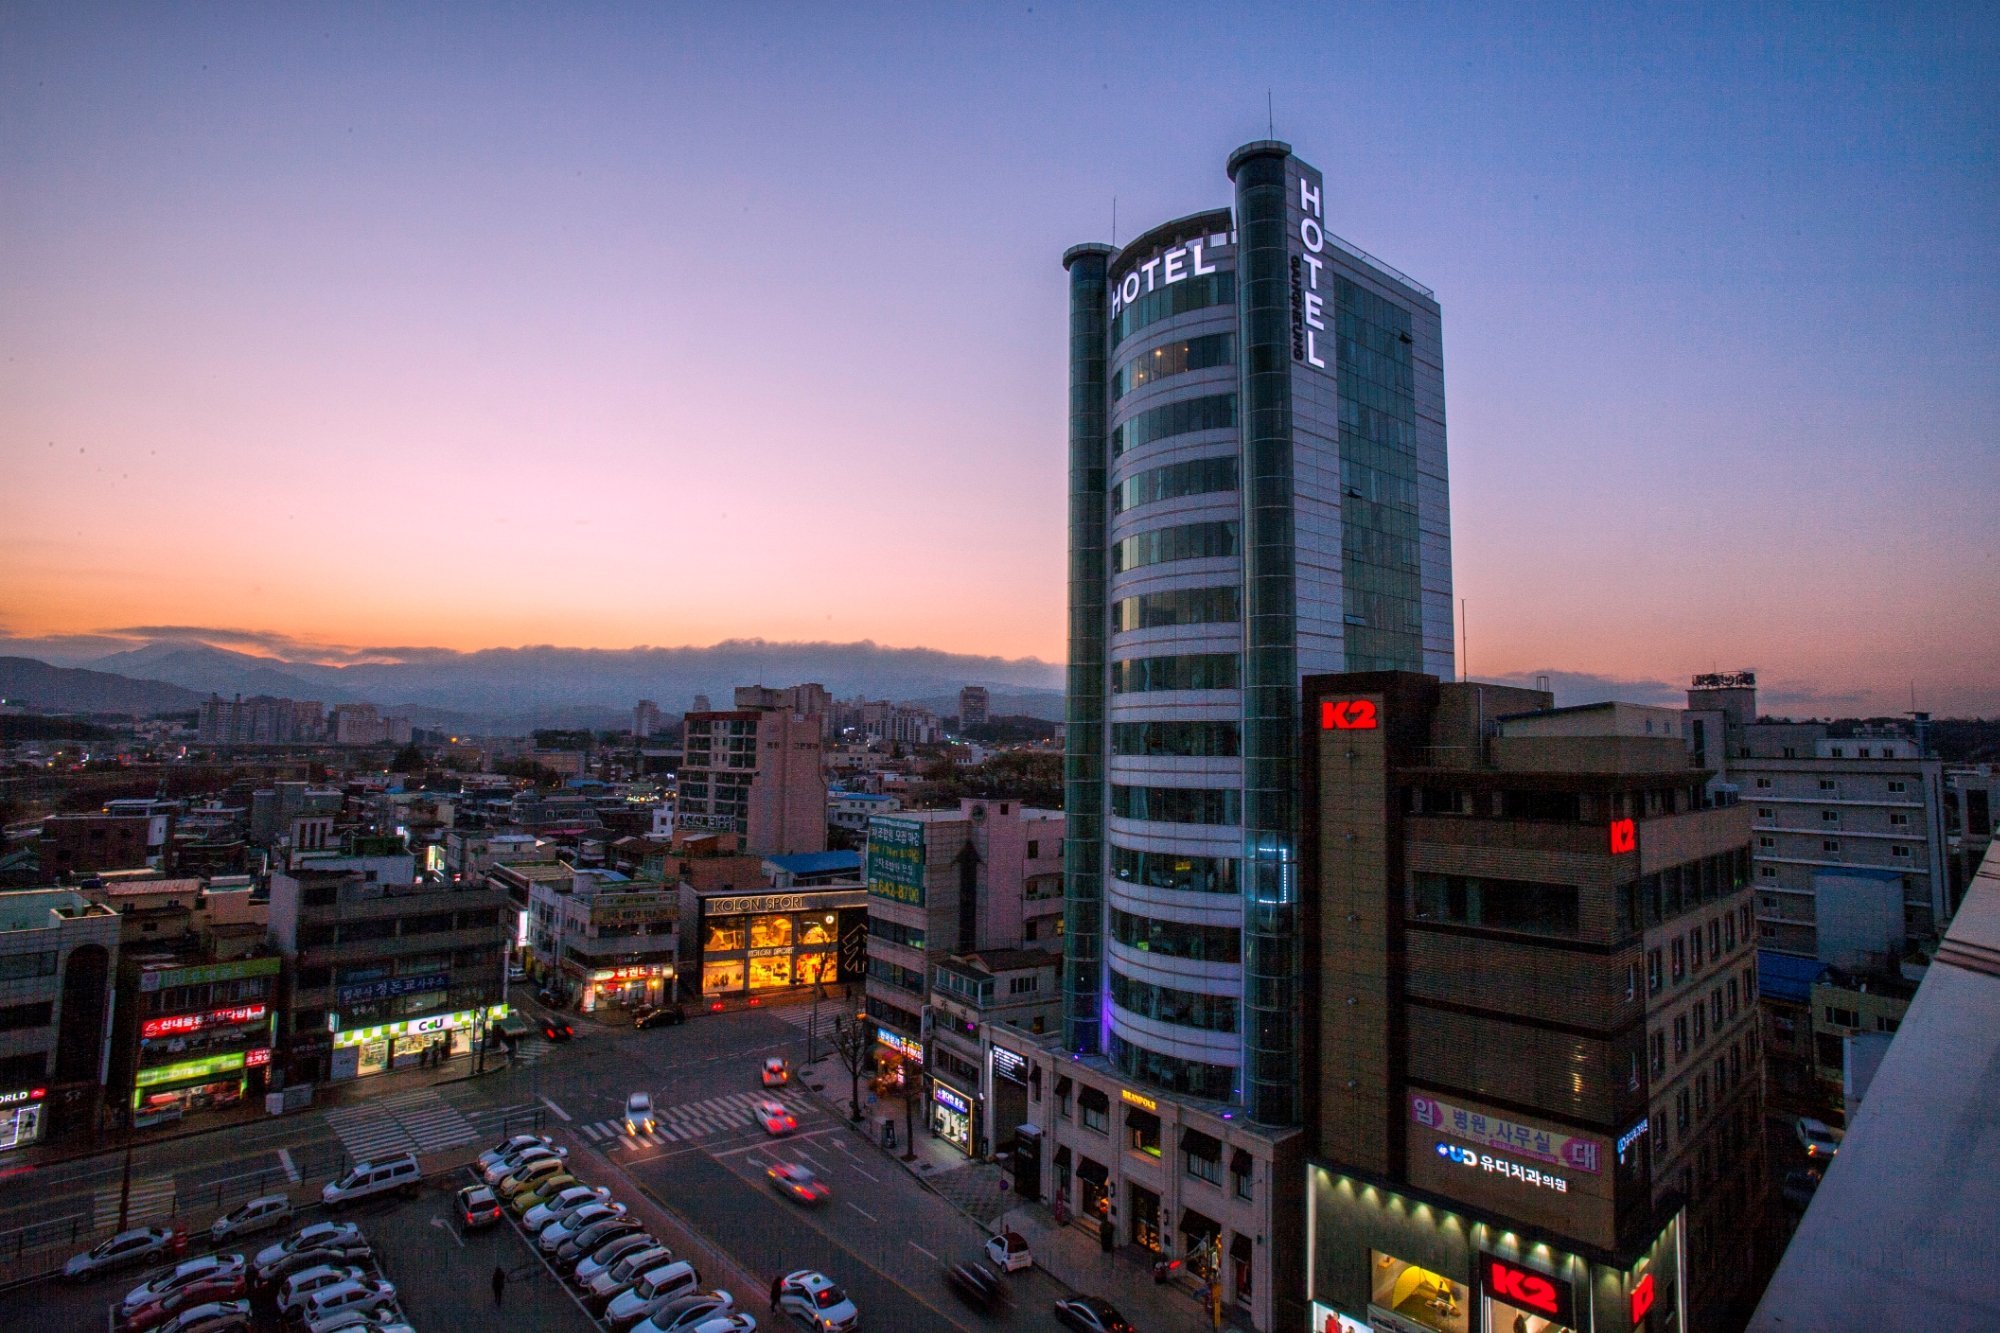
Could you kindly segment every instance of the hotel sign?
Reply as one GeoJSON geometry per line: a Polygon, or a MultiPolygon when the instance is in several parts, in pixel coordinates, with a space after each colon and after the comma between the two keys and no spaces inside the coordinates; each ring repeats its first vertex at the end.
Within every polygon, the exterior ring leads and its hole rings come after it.
{"type": "Polygon", "coordinates": [[[1447,1135],[1493,1149],[1498,1149],[1589,1174],[1600,1174],[1602,1146],[1594,1140],[1531,1127],[1462,1108],[1413,1092],[1409,1097],[1409,1112],[1411,1121],[1447,1135]]]}

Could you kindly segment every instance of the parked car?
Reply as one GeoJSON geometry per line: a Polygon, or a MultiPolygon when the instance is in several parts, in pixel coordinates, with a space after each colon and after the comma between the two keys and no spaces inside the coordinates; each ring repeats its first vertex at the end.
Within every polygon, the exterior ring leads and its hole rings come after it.
{"type": "Polygon", "coordinates": [[[1133,1327],[1108,1301],[1092,1296],[1056,1300],[1052,1311],[1060,1323],[1081,1333],[1133,1333],[1133,1327]]]}
{"type": "Polygon", "coordinates": [[[538,1232],[538,1244],[543,1253],[553,1254],[565,1243],[575,1238],[598,1223],[623,1217],[626,1210],[622,1203],[609,1203],[593,1202],[577,1209],[563,1219],[548,1224],[538,1232]]]}
{"type": "Polygon", "coordinates": [[[579,1183],[563,1190],[522,1214],[524,1226],[534,1232],[549,1224],[561,1220],[577,1210],[591,1203],[601,1203],[609,1199],[611,1193],[607,1187],[593,1187],[579,1183]]]}
{"type": "Polygon", "coordinates": [[[988,1258],[1004,1274],[1028,1269],[1033,1266],[1033,1257],[1027,1240],[1017,1232],[1007,1231],[990,1236],[985,1247],[988,1258]]]}
{"type": "Polygon", "coordinates": [[[779,1056],[771,1056],[764,1059],[760,1076],[764,1087],[782,1086],[790,1082],[791,1070],[787,1060],[779,1056]]]}
{"type": "Polygon", "coordinates": [[[408,1330],[410,1326],[395,1303],[369,1308],[350,1308],[328,1314],[317,1320],[309,1320],[305,1326],[305,1333],[344,1333],[348,1330],[358,1333],[394,1333],[397,1329],[408,1330]]]}
{"type": "Polygon", "coordinates": [[[219,1244],[240,1236],[252,1234],[284,1225],[292,1219],[293,1210],[290,1198],[282,1193],[255,1197],[214,1221],[208,1230],[211,1242],[219,1244]]]}
{"type": "Polygon", "coordinates": [[[686,1022],[686,1013],[682,1006],[677,1005],[643,1008],[636,1011],[634,1017],[634,1027],[639,1030],[648,1030],[655,1027],[681,1025],[686,1022]]]}
{"type": "Polygon", "coordinates": [[[624,1125],[627,1133],[635,1136],[642,1133],[650,1133],[656,1128],[650,1095],[643,1091],[632,1092],[628,1097],[624,1114],[624,1125]]]}
{"type": "Polygon", "coordinates": [[[484,1185],[465,1186],[457,1191],[458,1216],[462,1230],[468,1232],[483,1229],[499,1222],[502,1216],[502,1208],[493,1191],[484,1185]]]}
{"type": "Polygon", "coordinates": [[[182,1311],[239,1297],[247,1291],[247,1278],[242,1270],[203,1278],[179,1287],[139,1306],[121,1318],[114,1318],[114,1324],[121,1333],[145,1333],[167,1322],[182,1311]]]}
{"type": "Polygon", "coordinates": [[[335,1284],[315,1292],[308,1297],[299,1313],[302,1321],[308,1324],[323,1322],[331,1316],[344,1311],[392,1308],[396,1298],[396,1287],[388,1281],[381,1279],[359,1279],[335,1284]]]}
{"type": "Polygon", "coordinates": [[[171,1243],[173,1233],[165,1228],[148,1226],[130,1229],[114,1235],[90,1250],[72,1257],[64,1265],[63,1274],[66,1279],[79,1282],[153,1259],[164,1253],[171,1243]]]}
{"type": "Polygon", "coordinates": [[[531,1144],[514,1151],[502,1154],[482,1168],[481,1179],[486,1185],[495,1186],[502,1180],[536,1161],[553,1159],[559,1162],[567,1158],[566,1150],[540,1144],[531,1144]]]}
{"type": "Polygon", "coordinates": [[[946,1283],[968,1306],[983,1312],[994,1312],[1003,1308],[1007,1300],[1006,1290],[1000,1277],[982,1263],[969,1261],[948,1266],[944,1275],[946,1283]]]}
{"type": "Polygon", "coordinates": [[[648,1234],[643,1231],[620,1236],[603,1243],[581,1259],[570,1274],[571,1281],[576,1285],[587,1289],[595,1277],[607,1271],[628,1256],[652,1248],[658,1248],[658,1242],[648,1234]]]}
{"type": "Polygon", "coordinates": [[[559,1269],[568,1270],[606,1242],[624,1235],[642,1232],[644,1227],[629,1215],[601,1220],[559,1244],[551,1259],[559,1269]]]}
{"type": "Polygon", "coordinates": [[[655,1333],[688,1333],[708,1323],[728,1316],[733,1310],[733,1299],[729,1291],[694,1292],[663,1302],[633,1330],[647,1329],[655,1333]]]}
{"type": "Polygon", "coordinates": [[[204,1304],[186,1309],[158,1328],[154,1333],[242,1333],[251,1327],[251,1304],[246,1299],[204,1304]]]}
{"type": "Polygon", "coordinates": [[[1810,1158],[1831,1158],[1836,1156],[1844,1135],[1821,1121],[1810,1117],[1800,1117],[1795,1124],[1796,1135],[1810,1158]]]}
{"type": "Polygon", "coordinates": [[[117,1314],[127,1318],[140,1307],[150,1304],[171,1293],[206,1279],[221,1277],[241,1279],[246,1267],[244,1257],[240,1254],[202,1256],[179,1263],[154,1275],[127,1293],[120,1303],[117,1314]]]}
{"type": "Polygon", "coordinates": [[[357,1250],[330,1247],[296,1252],[257,1269],[254,1274],[253,1289],[260,1292],[278,1289],[293,1275],[315,1268],[329,1266],[342,1268],[353,1267],[354,1261],[369,1255],[365,1246],[357,1250]]]}
{"type": "Polygon", "coordinates": [[[310,1267],[293,1274],[278,1289],[277,1305],[281,1314],[295,1318],[302,1313],[306,1303],[314,1294],[345,1282],[362,1280],[366,1275],[356,1266],[327,1264],[310,1267]]]}
{"type": "Polygon", "coordinates": [[[615,1327],[627,1327],[656,1313],[671,1300],[691,1293],[701,1285],[698,1270],[685,1261],[673,1261],[645,1272],[625,1291],[612,1300],[603,1315],[615,1327]]]}
{"type": "Polygon", "coordinates": [[[304,1251],[329,1248],[364,1253],[369,1249],[358,1227],[352,1223],[321,1222],[308,1225],[284,1240],[257,1253],[252,1265],[259,1270],[289,1255],[304,1251]]]}
{"type": "Polygon", "coordinates": [[[601,1267],[585,1284],[584,1298],[587,1305],[599,1310],[637,1282],[644,1274],[672,1262],[673,1255],[669,1247],[656,1243],[634,1250],[606,1267],[601,1267]]]}
{"type": "Polygon", "coordinates": [[[531,1189],[546,1178],[565,1171],[565,1164],[562,1159],[550,1156],[537,1158],[526,1163],[500,1179],[496,1185],[496,1191],[503,1200],[511,1200],[524,1191],[531,1189]]]}
{"type": "Polygon", "coordinates": [[[413,1195],[421,1189],[423,1176],[420,1165],[412,1152],[377,1161],[358,1162],[345,1175],[323,1187],[321,1194],[322,1202],[330,1208],[338,1208],[360,1200],[393,1191],[413,1195]]]}
{"type": "Polygon", "coordinates": [[[528,1149],[540,1147],[556,1151],[551,1138],[546,1135],[523,1134],[510,1137],[494,1147],[481,1153],[477,1159],[478,1169],[482,1174],[489,1168],[503,1159],[512,1159],[528,1149]]]}
{"type": "Polygon", "coordinates": [[[759,1101],[754,1108],[757,1118],[767,1133],[773,1136],[783,1136],[797,1129],[797,1121],[790,1111],[780,1102],[773,1100],[759,1101]]]}
{"type": "Polygon", "coordinates": [[[781,1162],[767,1168],[767,1177],[779,1191],[801,1203],[814,1204],[826,1201],[830,1196],[830,1187],[805,1164],[794,1162],[781,1162]]]}
{"type": "Polygon", "coordinates": [[[517,1217],[525,1217],[527,1213],[559,1196],[566,1190],[583,1186],[584,1182],[565,1170],[547,1176],[521,1192],[508,1202],[517,1217]]]}
{"type": "Polygon", "coordinates": [[[846,1333],[858,1326],[858,1309],[842,1289],[823,1273],[811,1270],[797,1270],[781,1278],[777,1308],[818,1333],[846,1333]]]}
{"type": "Polygon", "coordinates": [[[1781,1197],[1786,1204],[1801,1211],[1805,1210],[1810,1204],[1822,1179],[1821,1171],[1806,1167],[1798,1167],[1785,1171],[1781,1185],[1781,1197]]]}

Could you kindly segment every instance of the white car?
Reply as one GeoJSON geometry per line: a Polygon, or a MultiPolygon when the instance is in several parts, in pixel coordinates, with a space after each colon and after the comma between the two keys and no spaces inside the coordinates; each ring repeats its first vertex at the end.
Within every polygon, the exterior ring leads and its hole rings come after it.
{"type": "Polygon", "coordinates": [[[335,1284],[316,1292],[307,1299],[302,1308],[303,1321],[309,1325],[324,1321],[336,1314],[348,1311],[392,1308],[396,1298],[396,1287],[384,1279],[361,1279],[335,1284]]]}
{"type": "Polygon", "coordinates": [[[606,1305],[635,1283],[646,1273],[673,1262],[673,1254],[667,1246],[652,1243],[629,1252],[607,1266],[601,1266],[584,1283],[586,1301],[606,1305]]]}
{"type": "Polygon", "coordinates": [[[786,1275],[781,1281],[777,1309],[791,1315],[816,1333],[847,1333],[858,1326],[858,1309],[842,1289],[823,1273],[811,1270],[798,1270],[786,1275]]]}
{"type": "Polygon", "coordinates": [[[1003,1272],[1021,1271],[1033,1267],[1033,1258],[1028,1242],[1018,1233],[1009,1231],[996,1234],[989,1238],[985,1247],[987,1255],[994,1265],[1003,1272]]]}
{"type": "Polygon", "coordinates": [[[346,1333],[347,1329],[359,1333],[388,1333],[399,1328],[408,1329],[403,1315],[393,1302],[370,1308],[349,1308],[328,1315],[318,1320],[309,1320],[305,1326],[305,1333],[346,1333]]]}
{"type": "Polygon", "coordinates": [[[784,1104],[775,1100],[756,1102],[754,1112],[759,1122],[769,1135],[776,1137],[792,1133],[797,1127],[796,1119],[784,1104]]]}
{"type": "Polygon", "coordinates": [[[563,1189],[553,1199],[529,1209],[523,1217],[523,1225],[531,1231],[538,1232],[545,1226],[564,1219],[581,1208],[593,1203],[600,1203],[609,1199],[610,1193],[608,1187],[592,1187],[585,1185],[575,1185],[563,1189]]]}
{"type": "Polygon", "coordinates": [[[664,1302],[656,1302],[647,1315],[631,1332],[637,1333],[692,1333],[696,1330],[727,1319],[734,1313],[733,1298],[727,1290],[714,1290],[677,1296],[664,1302]]]}
{"type": "Polygon", "coordinates": [[[590,1254],[581,1259],[571,1272],[570,1279],[577,1286],[587,1289],[598,1275],[607,1271],[624,1259],[660,1247],[656,1239],[643,1231],[615,1237],[601,1244],[590,1254]]]}
{"type": "Polygon", "coordinates": [[[362,1280],[366,1275],[358,1268],[349,1266],[316,1265],[293,1275],[279,1289],[277,1304],[281,1313],[290,1316],[298,1316],[314,1294],[345,1282],[362,1280]]]}
{"type": "Polygon", "coordinates": [[[537,1161],[556,1160],[559,1164],[567,1155],[565,1150],[538,1145],[527,1148],[514,1155],[502,1157],[484,1169],[482,1176],[483,1182],[489,1186],[497,1186],[501,1181],[526,1169],[537,1161]]]}
{"type": "Polygon", "coordinates": [[[634,1136],[644,1133],[651,1133],[656,1127],[649,1093],[641,1091],[629,1094],[624,1113],[624,1124],[627,1133],[634,1136]]]}
{"type": "Polygon", "coordinates": [[[254,1198],[210,1224],[209,1233],[211,1241],[218,1244],[235,1237],[269,1229],[287,1223],[293,1216],[292,1203],[286,1195],[274,1194],[254,1198]]]}
{"type": "Polygon", "coordinates": [[[766,1087],[780,1086],[788,1083],[791,1075],[789,1063],[782,1057],[775,1056],[764,1059],[761,1074],[762,1085],[766,1087]]]}
{"type": "Polygon", "coordinates": [[[203,1256],[188,1260],[157,1274],[125,1295],[119,1311],[120,1318],[128,1319],[141,1307],[198,1282],[213,1278],[238,1278],[244,1273],[245,1263],[241,1254],[203,1256]]]}
{"type": "Polygon", "coordinates": [[[580,1207],[564,1218],[545,1226],[538,1234],[538,1243],[543,1253],[554,1253],[563,1245],[588,1227],[600,1222],[623,1216],[626,1211],[624,1204],[592,1202],[580,1207]]]}
{"type": "Polygon", "coordinates": [[[1823,1122],[1809,1117],[1800,1117],[1796,1123],[1796,1135],[1810,1158],[1831,1158],[1836,1156],[1844,1136],[1823,1122]]]}
{"type": "Polygon", "coordinates": [[[114,1235],[87,1252],[73,1256],[64,1264],[63,1275],[71,1281],[83,1281],[103,1273],[142,1262],[162,1254],[172,1241],[173,1233],[166,1228],[149,1226],[131,1229],[114,1235]]]}
{"type": "Polygon", "coordinates": [[[292,1254],[322,1248],[356,1249],[366,1247],[358,1225],[347,1223],[320,1222],[309,1225],[284,1240],[261,1251],[255,1256],[254,1267],[262,1269],[292,1254]]]}
{"type": "Polygon", "coordinates": [[[504,1158],[511,1158],[532,1147],[542,1147],[554,1150],[555,1146],[549,1136],[543,1135],[522,1134],[511,1137],[493,1148],[482,1152],[478,1158],[478,1168],[482,1172],[504,1158]]]}
{"type": "Polygon", "coordinates": [[[646,1271],[609,1303],[602,1317],[615,1327],[624,1327],[650,1317],[678,1297],[693,1294],[700,1285],[700,1273],[687,1261],[671,1261],[646,1271]]]}

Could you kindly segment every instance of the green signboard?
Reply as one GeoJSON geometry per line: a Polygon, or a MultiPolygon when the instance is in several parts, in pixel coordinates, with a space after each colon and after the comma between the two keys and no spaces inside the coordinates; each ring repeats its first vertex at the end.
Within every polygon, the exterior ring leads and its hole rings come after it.
{"type": "Polygon", "coordinates": [[[174,1082],[225,1073],[245,1068],[247,1052],[237,1051],[226,1054],[138,1071],[135,1078],[135,1086],[142,1088],[168,1082],[174,1082]]]}
{"type": "Polygon", "coordinates": [[[282,960],[274,956],[190,967],[152,970],[142,973],[139,979],[140,990],[144,992],[266,975],[277,975],[281,969],[282,960]]]}
{"type": "Polygon", "coordinates": [[[869,822],[866,869],[868,889],[871,894],[918,906],[925,906],[925,826],[922,822],[875,816],[869,822]]]}

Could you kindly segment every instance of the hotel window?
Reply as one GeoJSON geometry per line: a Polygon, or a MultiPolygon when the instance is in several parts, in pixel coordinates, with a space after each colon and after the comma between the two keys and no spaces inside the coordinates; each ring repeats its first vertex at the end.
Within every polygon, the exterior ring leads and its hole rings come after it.
{"type": "Polygon", "coordinates": [[[1234,362],[1234,334],[1218,333],[1166,344],[1141,353],[1119,368],[1112,378],[1112,398],[1119,401],[1127,392],[1155,381],[1191,371],[1230,365],[1234,362]]]}
{"type": "Polygon", "coordinates": [[[1625,999],[1629,1001],[1635,999],[1637,992],[1637,976],[1638,970],[1636,964],[1628,964],[1626,976],[1625,999]]]}
{"type": "Polygon", "coordinates": [[[1112,693],[1156,692],[1160,691],[1236,689],[1240,682],[1240,658],[1235,653],[1214,653],[1127,659],[1111,664],[1110,681],[1112,693]]]}
{"type": "Polygon", "coordinates": [[[1183,1129],[1181,1139],[1184,1170],[1186,1174],[1218,1186],[1222,1183],[1222,1144],[1214,1138],[1190,1129],[1183,1129]]]}
{"type": "Polygon", "coordinates": [[[1709,1096],[1709,1076],[1705,1071],[1696,1078],[1696,1113],[1704,1116],[1708,1112],[1709,1096]]]}
{"type": "Polygon", "coordinates": [[[1691,971],[1699,971],[1703,965],[1704,959],[1704,950],[1701,930],[1698,925],[1689,935],[1691,960],[1690,965],[1691,971]]]}
{"type": "Polygon", "coordinates": [[[1067,1120],[1072,1118],[1071,1103],[1073,1084],[1069,1077],[1064,1076],[1057,1079],[1055,1087],[1055,1096],[1059,1118],[1067,1120]]]}
{"type": "Polygon", "coordinates": [[[1706,1038],[1706,1009],[1698,1000],[1692,1007],[1691,1014],[1693,1021],[1693,1032],[1694,1042],[1698,1047],[1706,1038]]]}
{"type": "Polygon", "coordinates": [[[1725,951],[1732,951],[1736,948],[1737,940],[1735,921],[1734,915],[1727,915],[1722,919],[1725,947],[1725,951]]]}
{"type": "Polygon", "coordinates": [[[1121,539],[1112,546],[1113,572],[1123,572],[1156,564],[1187,560],[1229,558],[1240,554],[1240,527],[1236,520],[1224,520],[1193,523],[1147,530],[1121,539]]]}
{"type": "Polygon", "coordinates": [[[1708,927],[1709,937],[1709,952],[1711,957],[1719,960],[1723,953],[1722,942],[1722,923],[1720,918],[1711,919],[1708,927]]]}
{"type": "Polygon", "coordinates": [[[1658,995],[1663,988],[1662,950],[1655,948],[1648,951],[1647,955],[1648,995],[1658,995]]]}
{"type": "Polygon", "coordinates": [[[1231,1164],[1232,1190],[1236,1197],[1246,1200],[1253,1198],[1253,1160],[1247,1151],[1239,1148],[1233,1152],[1231,1164]]]}
{"type": "Polygon", "coordinates": [[[1654,1031],[1650,1036],[1650,1071],[1655,1078],[1664,1075],[1666,1068],[1666,1035],[1664,1031],[1654,1031]]]}
{"type": "Polygon", "coordinates": [[[1733,1018],[1739,1009],[1739,988],[1737,979],[1733,977],[1727,981],[1726,989],[1727,1001],[1727,1014],[1733,1018]]]}
{"type": "Polygon", "coordinates": [[[1108,1134],[1108,1115],[1109,1103],[1108,1096],[1103,1091],[1085,1086],[1079,1091],[1078,1102],[1083,1127],[1101,1134],[1108,1134]]]}
{"type": "Polygon", "coordinates": [[[1678,938],[1673,941],[1671,946],[1672,960],[1671,978],[1676,984],[1681,983],[1687,972],[1685,943],[1683,939],[1678,938]]]}
{"type": "Polygon", "coordinates": [[[1676,1103],[1676,1130],[1684,1136],[1689,1129],[1692,1121],[1691,1095],[1688,1088],[1682,1087],[1677,1094],[1676,1103]]]}
{"type": "Polygon", "coordinates": [[[1676,1060],[1684,1059],[1689,1051],[1688,1016],[1684,1012],[1674,1018],[1674,1053],[1676,1060]]]}
{"type": "Polygon", "coordinates": [[[1724,1017],[1724,996],[1721,988],[1717,987],[1711,991],[1710,1010],[1710,1026],[1719,1031],[1723,1023],[1724,1017]]]}

